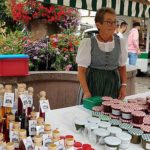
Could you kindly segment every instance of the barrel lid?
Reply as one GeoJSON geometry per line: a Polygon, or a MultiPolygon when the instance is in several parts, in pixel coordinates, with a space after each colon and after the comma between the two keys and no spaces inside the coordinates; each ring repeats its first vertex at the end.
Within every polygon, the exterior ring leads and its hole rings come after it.
{"type": "Polygon", "coordinates": [[[136,128],[132,128],[127,131],[132,135],[136,135],[139,136],[143,134],[143,131],[140,129],[136,128]]]}
{"type": "Polygon", "coordinates": [[[106,144],[113,146],[117,146],[121,144],[121,140],[119,138],[111,136],[107,137],[104,139],[104,140],[106,144]]]}
{"type": "Polygon", "coordinates": [[[23,58],[29,58],[29,56],[25,54],[1,54],[0,57],[0,59],[9,59],[12,58],[10,59],[23,58]]]}

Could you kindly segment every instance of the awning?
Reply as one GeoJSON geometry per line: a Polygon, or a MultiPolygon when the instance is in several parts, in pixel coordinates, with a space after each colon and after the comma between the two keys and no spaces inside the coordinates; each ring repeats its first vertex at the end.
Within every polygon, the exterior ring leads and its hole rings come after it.
{"type": "Polygon", "coordinates": [[[109,7],[115,9],[117,15],[121,15],[135,17],[141,17],[150,18],[150,7],[149,5],[145,5],[141,3],[136,2],[127,0],[36,0],[44,3],[51,4],[62,5],[71,7],[83,9],[95,11],[100,8],[103,7],[109,7]]]}

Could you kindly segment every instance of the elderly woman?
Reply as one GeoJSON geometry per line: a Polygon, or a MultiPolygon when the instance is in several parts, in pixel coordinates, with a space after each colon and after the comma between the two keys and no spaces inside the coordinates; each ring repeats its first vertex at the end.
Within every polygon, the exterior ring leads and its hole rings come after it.
{"type": "Polygon", "coordinates": [[[102,8],[97,11],[95,18],[95,21],[97,28],[99,32],[97,35],[91,38],[87,38],[82,40],[78,50],[78,54],[77,55],[76,60],[78,64],[78,76],[81,86],[83,90],[83,98],[88,98],[92,96],[110,96],[114,98],[123,99],[126,95],[126,84],[127,80],[126,75],[126,68],[125,64],[127,59],[127,52],[125,48],[126,47],[123,41],[115,34],[114,33],[116,26],[116,15],[114,10],[110,8],[102,8]]]}

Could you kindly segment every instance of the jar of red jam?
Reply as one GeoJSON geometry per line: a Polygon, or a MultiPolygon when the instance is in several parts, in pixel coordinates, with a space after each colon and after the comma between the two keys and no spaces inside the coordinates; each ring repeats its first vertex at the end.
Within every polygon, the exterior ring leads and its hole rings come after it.
{"type": "Polygon", "coordinates": [[[135,124],[143,124],[143,121],[145,114],[146,116],[145,112],[141,111],[132,111],[132,122],[135,124]]]}
{"type": "Polygon", "coordinates": [[[111,103],[109,101],[106,101],[102,102],[103,107],[103,111],[106,113],[111,113],[111,103]]]}
{"type": "Polygon", "coordinates": [[[129,107],[122,107],[121,110],[121,118],[127,120],[131,120],[132,118],[132,114],[131,113],[133,109],[132,109],[129,107]]]}
{"type": "Polygon", "coordinates": [[[112,115],[116,116],[120,116],[121,114],[121,110],[120,112],[121,106],[120,104],[113,104],[111,105],[112,111],[112,115]]]}

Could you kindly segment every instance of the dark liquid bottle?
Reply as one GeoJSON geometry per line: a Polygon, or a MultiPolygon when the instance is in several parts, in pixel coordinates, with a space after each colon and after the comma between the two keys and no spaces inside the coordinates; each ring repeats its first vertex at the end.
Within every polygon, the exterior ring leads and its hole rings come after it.
{"type": "Polygon", "coordinates": [[[40,115],[39,116],[43,118],[44,118],[44,122],[45,120],[45,112],[42,112],[41,107],[40,109],[40,115]]]}

